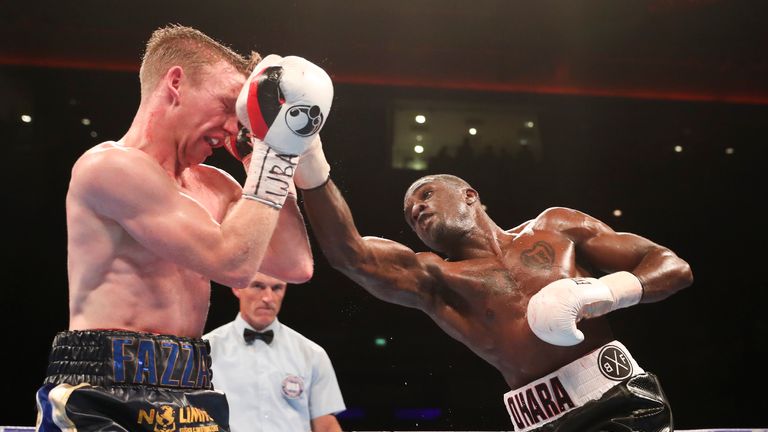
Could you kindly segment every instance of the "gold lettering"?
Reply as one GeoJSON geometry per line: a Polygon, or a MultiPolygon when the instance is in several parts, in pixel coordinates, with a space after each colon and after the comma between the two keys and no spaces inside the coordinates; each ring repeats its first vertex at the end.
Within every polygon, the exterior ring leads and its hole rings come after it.
{"type": "Polygon", "coordinates": [[[189,427],[187,426],[179,428],[179,432],[219,432],[219,426],[217,425],[207,425],[205,426],[201,426],[189,427]]]}
{"type": "Polygon", "coordinates": [[[203,409],[194,407],[185,407],[179,410],[180,417],[178,422],[183,423],[208,422],[214,421],[212,417],[203,409]]]}
{"type": "Polygon", "coordinates": [[[139,410],[137,423],[141,425],[144,421],[148,424],[154,423],[155,411],[154,407],[153,409],[150,409],[149,413],[142,409],[139,410]]]}
{"type": "Polygon", "coordinates": [[[190,407],[189,418],[190,422],[200,422],[200,418],[199,409],[194,407],[190,407]]]}

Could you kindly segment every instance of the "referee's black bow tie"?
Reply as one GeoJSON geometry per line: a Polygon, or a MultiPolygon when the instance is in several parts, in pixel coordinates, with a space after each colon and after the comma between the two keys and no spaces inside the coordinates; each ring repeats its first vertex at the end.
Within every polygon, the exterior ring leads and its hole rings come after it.
{"type": "Polygon", "coordinates": [[[268,330],[264,332],[258,332],[245,327],[243,335],[246,344],[253,344],[254,340],[259,339],[263,340],[266,344],[270,344],[273,339],[274,335],[273,330],[268,330]]]}

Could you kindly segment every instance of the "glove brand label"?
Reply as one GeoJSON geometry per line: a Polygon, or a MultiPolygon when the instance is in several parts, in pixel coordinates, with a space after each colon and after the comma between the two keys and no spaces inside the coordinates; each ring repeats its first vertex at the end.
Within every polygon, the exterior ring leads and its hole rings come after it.
{"type": "Polygon", "coordinates": [[[308,137],[313,135],[319,131],[323,124],[324,118],[319,105],[294,105],[286,111],[285,120],[288,127],[294,134],[303,137],[308,137]]]}
{"type": "Polygon", "coordinates": [[[624,380],[632,375],[633,367],[626,354],[618,347],[611,345],[607,345],[602,348],[598,356],[599,369],[606,378],[617,381],[624,380]]]}
{"type": "Polygon", "coordinates": [[[256,195],[267,199],[269,196],[284,197],[288,194],[289,188],[289,184],[292,180],[297,163],[297,156],[293,155],[275,154],[272,149],[269,149],[264,161],[263,171],[256,186],[256,195]]]}

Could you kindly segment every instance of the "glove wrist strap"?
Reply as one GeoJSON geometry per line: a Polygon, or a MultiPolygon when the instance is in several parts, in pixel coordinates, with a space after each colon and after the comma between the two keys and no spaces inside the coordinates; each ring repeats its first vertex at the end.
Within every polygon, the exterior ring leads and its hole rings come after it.
{"type": "Polygon", "coordinates": [[[319,135],[315,139],[315,140],[301,156],[301,162],[296,171],[295,182],[298,189],[305,190],[312,190],[324,185],[329,180],[330,167],[324,155],[319,135]]]}
{"type": "Polygon", "coordinates": [[[628,307],[639,303],[642,297],[643,291],[642,286],[638,278],[633,274],[626,271],[612,273],[598,279],[605,284],[609,289],[614,298],[615,303],[612,307],[612,310],[628,307]]]}
{"type": "Polygon", "coordinates": [[[247,176],[243,190],[243,197],[263,203],[277,209],[281,209],[291,188],[292,179],[299,159],[298,155],[279,154],[262,142],[254,139],[254,148],[248,170],[247,176]]]}

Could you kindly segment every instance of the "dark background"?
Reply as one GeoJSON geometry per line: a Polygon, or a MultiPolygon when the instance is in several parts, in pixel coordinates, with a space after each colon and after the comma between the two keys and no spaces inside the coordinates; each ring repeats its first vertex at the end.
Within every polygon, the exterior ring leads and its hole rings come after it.
{"type": "MultiPolygon", "coordinates": [[[[389,169],[392,103],[399,98],[474,102],[525,107],[535,112],[544,154],[537,161],[466,159],[445,167],[474,185],[500,227],[512,227],[553,205],[573,207],[604,220],[618,230],[639,233],[673,249],[693,266],[695,285],[664,302],[636,307],[609,315],[617,337],[627,345],[643,367],[660,375],[680,428],[767,426],[768,403],[762,371],[768,350],[766,306],[764,206],[768,135],[768,65],[763,2],[701,0],[553,2],[472,1],[350,2],[318,2],[135,2],[119,4],[92,1],[36,3],[0,2],[0,135],[6,155],[1,179],[5,231],[3,325],[7,339],[1,366],[7,395],[0,409],[0,424],[33,424],[35,413],[33,394],[43,377],[51,337],[67,327],[65,196],[71,165],[83,151],[102,140],[119,138],[126,131],[138,104],[138,63],[145,41],[154,28],[173,21],[196,27],[238,49],[303,55],[327,69],[337,85],[334,106],[323,136],[334,179],[346,195],[361,234],[388,237],[418,250],[425,250],[402,220],[402,193],[422,172],[389,169]],[[32,124],[19,121],[22,113],[33,115],[32,124]],[[624,210],[620,219],[611,215],[615,207],[624,210]]],[[[325,347],[332,359],[350,412],[340,420],[344,429],[510,429],[501,396],[507,389],[499,373],[443,333],[424,314],[378,301],[330,268],[316,247],[316,274],[308,285],[290,287],[280,319],[325,347]],[[374,346],[376,336],[388,339],[387,347],[374,346]],[[408,409],[424,409],[412,419],[408,409]]],[[[233,319],[237,303],[227,289],[214,289],[207,331],[233,319]]],[[[241,169],[221,151],[208,160],[242,179],[241,169]]]]}

